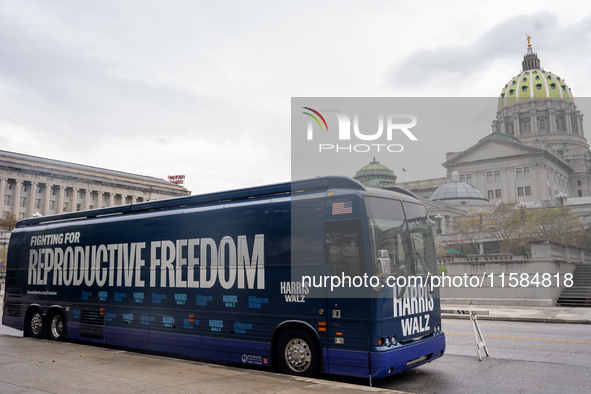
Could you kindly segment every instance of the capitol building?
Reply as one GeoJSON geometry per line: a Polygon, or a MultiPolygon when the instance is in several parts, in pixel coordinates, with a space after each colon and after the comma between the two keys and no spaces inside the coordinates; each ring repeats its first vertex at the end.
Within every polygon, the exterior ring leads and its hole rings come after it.
{"type": "MultiPolygon", "coordinates": [[[[538,56],[533,50],[528,35],[528,46],[522,62],[522,71],[503,85],[498,100],[497,109],[491,132],[464,151],[447,153],[443,165],[447,171],[446,177],[399,183],[395,184],[417,194],[426,205],[432,217],[438,217],[437,230],[440,240],[444,241],[446,234],[453,234],[454,219],[467,214],[470,209],[490,207],[499,203],[521,203],[526,207],[551,206],[560,198],[587,224],[591,224],[591,155],[587,141],[584,136],[583,115],[577,108],[571,89],[560,76],[544,69],[538,56]]],[[[367,185],[388,188],[396,178],[392,171],[375,160],[358,171],[354,178],[367,185]]],[[[489,251],[495,251],[495,245],[490,245],[489,251]]]]}

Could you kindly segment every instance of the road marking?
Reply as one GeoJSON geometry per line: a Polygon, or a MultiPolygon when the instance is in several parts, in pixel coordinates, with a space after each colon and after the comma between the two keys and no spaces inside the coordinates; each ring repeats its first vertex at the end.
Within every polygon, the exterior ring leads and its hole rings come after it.
{"type": "MultiPolygon", "coordinates": [[[[562,342],[575,343],[591,344],[591,341],[585,340],[566,339],[550,338],[523,337],[513,336],[486,335],[485,336],[486,338],[507,339],[534,340],[541,341],[562,342]]],[[[445,332],[445,336],[460,336],[473,337],[473,334],[451,333],[445,332]]]]}

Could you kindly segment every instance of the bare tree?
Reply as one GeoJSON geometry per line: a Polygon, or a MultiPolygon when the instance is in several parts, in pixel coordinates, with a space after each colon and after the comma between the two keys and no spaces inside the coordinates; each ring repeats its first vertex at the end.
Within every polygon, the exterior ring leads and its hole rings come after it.
{"type": "Polygon", "coordinates": [[[0,229],[2,229],[6,231],[12,231],[16,226],[17,220],[15,216],[11,214],[12,215],[8,215],[5,219],[0,219],[0,229]]]}
{"type": "Polygon", "coordinates": [[[471,244],[474,250],[479,251],[479,242],[486,234],[487,224],[490,213],[484,210],[471,208],[469,212],[455,221],[454,229],[458,240],[461,243],[466,242],[471,244]]]}
{"type": "Polygon", "coordinates": [[[511,203],[502,203],[495,206],[488,216],[489,234],[498,241],[502,252],[511,253],[519,253],[523,252],[529,239],[529,232],[527,226],[527,209],[519,204],[511,203]]]}

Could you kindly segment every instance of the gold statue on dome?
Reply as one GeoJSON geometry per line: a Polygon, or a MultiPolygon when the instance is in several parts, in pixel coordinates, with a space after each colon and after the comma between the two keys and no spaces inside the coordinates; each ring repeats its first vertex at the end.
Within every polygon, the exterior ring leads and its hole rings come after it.
{"type": "Polygon", "coordinates": [[[531,37],[530,35],[526,33],[525,35],[526,35],[528,43],[528,47],[531,47],[531,37]]]}

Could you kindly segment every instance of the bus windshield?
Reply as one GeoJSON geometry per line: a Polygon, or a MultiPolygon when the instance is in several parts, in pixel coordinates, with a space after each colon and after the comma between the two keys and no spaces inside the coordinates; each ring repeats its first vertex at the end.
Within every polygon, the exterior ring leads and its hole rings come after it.
{"type": "Polygon", "coordinates": [[[388,199],[372,197],[365,198],[369,227],[371,247],[374,258],[374,275],[381,276],[393,275],[397,276],[437,274],[436,262],[436,256],[432,231],[427,212],[423,205],[388,199]]]}

